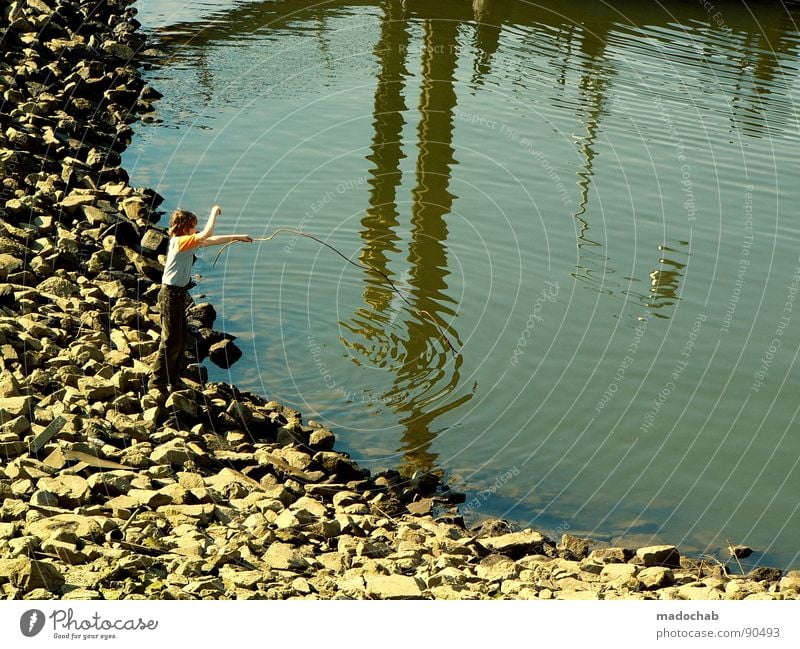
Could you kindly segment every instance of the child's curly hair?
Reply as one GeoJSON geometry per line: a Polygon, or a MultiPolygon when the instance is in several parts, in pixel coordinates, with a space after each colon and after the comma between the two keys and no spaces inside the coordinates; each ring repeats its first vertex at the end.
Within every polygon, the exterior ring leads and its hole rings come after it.
{"type": "Polygon", "coordinates": [[[187,234],[189,230],[197,225],[198,221],[198,217],[192,212],[186,210],[176,209],[171,216],[168,233],[171,237],[187,234]]]}

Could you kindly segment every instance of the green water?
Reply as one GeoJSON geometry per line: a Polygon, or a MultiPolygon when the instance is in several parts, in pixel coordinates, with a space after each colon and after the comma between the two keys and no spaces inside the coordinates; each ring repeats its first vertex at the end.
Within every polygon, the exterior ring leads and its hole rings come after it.
{"type": "Polygon", "coordinates": [[[217,305],[221,327],[235,335],[246,356],[228,372],[211,368],[211,376],[276,399],[333,428],[342,447],[370,469],[438,470],[467,495],[466,517],[500,516],[556,534],[564,530],[619,544],[676,543],[687,552],[719,555],[728,540],[758,549],[748,562],[786,567],[800,564],[798,378],[800,291],[798,121],[793,101],[800,91],[800,16],[775,3],[629,2],[465,2],[196,2],[138,1],[140,21],[167,52],[146,76],[165,95],[125,156],[134,183],[160,190],[169,210],[179,205],[204,214],[217,201],[225,209],[217,231],[266,236],[281,227],[305,230],[333,245],[352,261],[391,276],[408,303],[379,274],[356,267],[313,241],[283,233],[270,242],[233,246],[212,268],[212,249],[195,265],[202,278],[196,291],[217,305]],[[460,353],[454,355],[433,320],[460,353]]]}

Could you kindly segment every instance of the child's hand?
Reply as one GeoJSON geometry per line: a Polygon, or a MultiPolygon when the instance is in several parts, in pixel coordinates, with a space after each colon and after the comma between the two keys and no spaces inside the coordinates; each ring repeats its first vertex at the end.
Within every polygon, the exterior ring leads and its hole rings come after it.
{"type": "Polygon", "coordinates": [[[211,212],[211,216],[213,217],[217,217],[221,215],[222,211],[221,207],[218,205],[214,205],[212,208],[211,212]]]}
{"type": "Polygon", "coordinates": [[[246,242],[249,243],[253,242],[253,240],[251,236],[247,235],[240,235],[239,239],[238,240],[242,242],[246,242]]]}

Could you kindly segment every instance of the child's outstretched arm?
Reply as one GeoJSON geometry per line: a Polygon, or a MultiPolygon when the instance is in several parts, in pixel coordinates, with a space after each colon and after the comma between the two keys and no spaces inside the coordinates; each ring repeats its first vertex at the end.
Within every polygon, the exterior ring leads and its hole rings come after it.
{"type": "Polygon", "coordinates": [[[235,241],[246,242],[248,243],[254,240],[248,235],[242,235],[234,234],[232,235],[221,235],[211,236],[201,241],[200,246],[204,247],[227,244],[235,241]]]}

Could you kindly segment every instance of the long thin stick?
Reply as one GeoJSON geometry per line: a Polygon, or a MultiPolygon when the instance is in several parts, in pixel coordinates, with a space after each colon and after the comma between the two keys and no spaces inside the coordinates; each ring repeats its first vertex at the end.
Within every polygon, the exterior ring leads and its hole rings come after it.
{"type": "MultiPolygon", "coordinates": [[[[344,259],[346,261],[356,267],[379,274],[388,282],[394,292],[403,300],[412,312],[425,317],[432,322],[453,353],[458,357],[459,354],[441,327],[433,316],[427,311],[418,309],[412,305],[395,284],[387,275],[378,269],[368,264],[354,261],[349,258],[333,246],[311,234],[288,228],[280,228],[268,236],[264,237],[253,238],[253,241],[263,242],[272,240],[278,234],[282,232],[287,232],[311,239],[328,248],[344,259]]],[[[220,248],[211,266],[215,266],[219,258],[227,248],[240,241],[231,241],[220,248]]]]}

